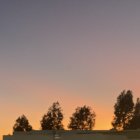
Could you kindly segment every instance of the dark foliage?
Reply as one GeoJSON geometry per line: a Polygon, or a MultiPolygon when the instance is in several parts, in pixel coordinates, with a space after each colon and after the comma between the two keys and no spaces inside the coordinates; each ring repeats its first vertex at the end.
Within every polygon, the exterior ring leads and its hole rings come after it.
{"type": "Polygon", "coordinates": [[[134,130],[135,129],[140,129],[140,99],[138,98],[137,97],[137,101],[134,108],[134,111],[132,119],[131,119],[127,128],[130,129],[134,130]]]}
{"type": "Polygon", "coordinates": [[[92,111],[90,107],[84,106],[82,107],[77,107],[75,111],[75,114],[74,112],[71,118],[70,116],[70,122],[68,126],[69,129],[75,130],[79,129],[77,130],[92,130],[95,124],[95,119],[96,115],[95,115],[94,111],[92,111]]]}
{"type": "Polygon", "coordinates": [[[32,130],[32,126],[30,125],[28,120],[25,115],[20,116],[22,117],[18,117],[18,119],[17,119],[15,124],[13,128],[14,133],[16,131],[25,131],[23,132],[31,131],[32,130]]]}
{"type": "Polygon", "coordinates": [[[42,118],[41,122],[41,126],[42,130],[59,130],[64,129],[63,126],[62,122],[63,120],[63,115],[62,110],[60,106],[59,102],[55,102],[57,103],[53,103],[53,104],[49,109],[46,115],[45,113],[44,116],[42,118]]]}
{"type": "Polygon", "coordinates": [[[114,106],[114,119],[112,123],[113,127],[113,129],[118,130],[124,130],[128,129],[128,127],[129,123],[132,118],[133,114],[133,106],[134,108],[133,98],[132,91],[128,90],[129,91],[123,91],[117,98],[117,102],[114,106]]]}

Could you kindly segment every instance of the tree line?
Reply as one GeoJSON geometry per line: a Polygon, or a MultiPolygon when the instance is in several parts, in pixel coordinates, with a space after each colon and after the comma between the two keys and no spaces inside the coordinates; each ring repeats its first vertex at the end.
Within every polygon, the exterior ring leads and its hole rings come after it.
{"type": "MultiPolygon", "coordinates": [[[[131,130],[140,129],[140,100],[138,97],[135,104],[134,104],[132,91],[129,90],[125,91],[125,90],[120,93],[114,106],[114,115],[112,123],[112,130],[120,131],[121,130],[131,130]]],[[[93,130],[93,129],[95,125],[96,114],[95,113],[91,107],[84,105],[85,106],[75,108],[75,111],[70,118],[69,124],[68,125],[68,129],[73,130],[93,130]]],[[[61,106],[60,106],[59,102],[54,102],[50,108],[48,109],[47,113],[43,115],[41,121],[40,120],[41,130],[64,130],[64,128],[63,121],[64,117],[61,106]]],[[[25,132],[33,130],[33,129],[25,115],[21,115],[23,116],[18,117],[13,127],[13,132],[19,131],[23,131],[25,132]]]]}

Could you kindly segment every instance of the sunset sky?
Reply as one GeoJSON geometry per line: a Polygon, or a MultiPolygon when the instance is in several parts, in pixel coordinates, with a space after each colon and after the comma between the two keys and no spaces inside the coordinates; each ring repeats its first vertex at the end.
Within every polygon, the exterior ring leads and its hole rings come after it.
{"type": "Polygon", "coordinates": [[[113,116],[113,107],[117,97],[123,89],[131,89],[133,92],[135,102],[136,97],[140,97],[140,0],[0,0],[0,137],[5,134],[12,133],[12,128],[18,116],[25,114],[29,120],[34,129],[40,129],[40,121],[43,115],[52,104],[53,102],[58,101],[60,102],[65,117],[64,122],[66,128],[69,121],[69,118],[77,106],[82,106],[84,105],[91,106],[97,115],[96,120],[95,129],[110,129],[113,116]]]}

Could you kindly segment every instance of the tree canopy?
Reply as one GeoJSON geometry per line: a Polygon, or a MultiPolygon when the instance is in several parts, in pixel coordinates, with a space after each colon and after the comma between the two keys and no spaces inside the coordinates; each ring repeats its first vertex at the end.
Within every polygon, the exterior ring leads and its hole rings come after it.
{"type": "Polygon", "coordinates": [[[47,113],[48,114],[44,114],[41,121],[41,126],[42,130],[59,130],[64,129],[62,122],[63,120],[63,115],[62,110],[60,106],[59,102],[55,102],[49,109],[47,113]]]}
{"type": "Polygon", "coordinates": [[[32,126],[30,125],[28,120],[25,115],[21,115],[23,116],[18,117],[14,126],[13,125],[13,129],[14,133],[16,131],[25,131],[23,132],[31,131],[32,130],[32,126]]]}
{"type": "Polygon", "coordinates": [[[112,123],[114,129],[117,130],[126,130],[128,127],[128,125],[131,119],[132,119],[133,113],[133,106],[134,108],[133,98],[132,91],[129,90],[127,91],[120,92],[122,93],[117,97],[117,101],[115,105],[114,106],[114,119],[112,123]]]}
{"type": "MultiPolygon", "coordinates": [[[[113,128],[110,130],[126,130],[130,129],[134,130],[136,129],[140,129],[140,98],[137,98],[137,100],[135,104],[134,105],[133,99],[133,95],[131,90],[127,90],[126,92],[125,90],[120,93],[114,106],[114,117],[112,123],[113,128]]],[[[96,115],[94,111],[91,108],[91,107],[85,105],[82,107],[77,107],[75,110],[75,111],[70,118],[70,121],[68,125],[68,128],[72,130],[91,130],[94,128],[96,115]]],[[[63,123],[64,114],[63,116],[62,110],[60,106],[59,102],[54,102],[51,107],[50,106],[46,114],[43,115],[41,120],[40,122],[42,131],[43,130],[63,130],[64,128],[62,121],[63,123]]],[[[28,120],[25,115],[21,115],[23,116],[18,117],[13,127],[13,132],[20,131],[26,132],[32,130],[32,126],[30,125],[28,120]]]]}
{"type": "Polygon", "coordinates": [[[140,100],[138,97],[136,103],[134,107],[134,111],[133,116],[129,123],[127,128],[129,129],[133,129],[131,130],[136,129],[140,129],[140,100]]]}
{"type": "Polygon", "coordinates": [[[72,115],[72,117],[70,117],[70,122],[68,126],[69,129],[76,130],[74,129],[83,130],[92,130],[95,124],[95,118],[96,116],[94,111],[92,111],[92,109],[88,106],[85,106],[81,107],[77,107],[75,111],[72,115]]]}

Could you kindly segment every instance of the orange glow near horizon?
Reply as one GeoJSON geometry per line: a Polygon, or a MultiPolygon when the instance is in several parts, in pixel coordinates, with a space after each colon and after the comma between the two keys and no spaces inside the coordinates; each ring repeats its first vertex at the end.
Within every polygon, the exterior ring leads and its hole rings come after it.
{"type": "MultiPolygon", "coordinates": [[[[92,107],[96,114],[96,120],[94,130],[108,130],[112,128],[111,123],[111,122],[113,118],[113,106],[110,108],[112,108],[111,110],[107,108],[102,105],[98,106],[94,105],[93,104],[91,100],[86,100],[75,98],[76,100],[71,99],[64,96],[65,101],[60,98],[60,104],[63,110],[64,116],[64,120],[63,122],[66,130],[69,122],[69,118],[72,114],[77,106],[80,106],[87,105],[92,107]]],[[[40,130],[40,121],[44,113],[46,113],[48,108],[52,103],[51,101],[49,105],[48,103],[46,108],[46,105],[43,100],[44,98],[44,96],[42,96],[42,109],[41,106],[36,108],[36,107],[29,108],[27,111],[23,106],[17,108],[16,104],[15,106],[14,106],[12,111],[17,112],[10,116],[10,120],[9,118],[8,120],[8,111],[2,120],[6,120],[1,124],[2,129],[3,128],[1,132],[0,133],[1,137],[3,135],[12,134],[12,128],[18,116],[25,114],[27,117],[30,123],[33,127],[33,129],[38,130],[40,130]],[[7,117],[5,117],[6,115],[7,117]]],[[[135,96],[137,95],[136,93],[135,96]]],[[[55,100],[56,102],[56,99],[55,100]]]]}
{"type": "Polygon", "coordinates": [[[45,114],[52,103],[58,101],[62,108],[64,115],[64,123],[66,130],[69,120],[69,118],[78,106],[88,105],[95,111],[96,115],[95,129],[111,129],[111,123],[113,118],[114,106],[118,95],[124,90],[132,90],[133,92],[135,103],[137,97],[140,97],[140,31],[139,32],[140,24],[140,1],[131,1],[125,0],[121,1],[115,0],[114,1],[108,0],[104,1],[92,0],[68,0],[64,1],[34,0],[2,0],[0,3],[0,64],[0,106],[1,110],[0,121],[0,140],[2,140],[2,135],[6,135],[12,132],[12,128],[17,118],[24,113],[35,130],[40,130],[40,121],[43,115],[45,114]]]}

